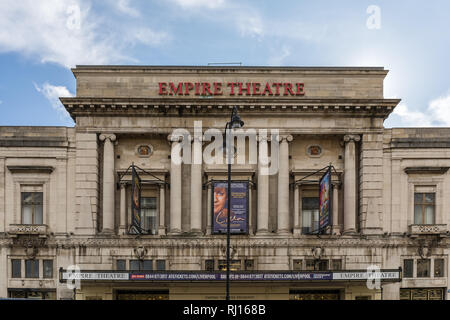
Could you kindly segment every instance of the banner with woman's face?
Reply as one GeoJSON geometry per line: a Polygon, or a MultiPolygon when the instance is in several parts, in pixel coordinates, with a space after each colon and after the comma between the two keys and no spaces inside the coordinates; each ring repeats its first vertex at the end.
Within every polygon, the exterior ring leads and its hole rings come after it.
{"type": "MultiPolygon", "coordinates": [[[[248,182],[231,182],[231,202],[230,233],[239,234],[247,234],[248,216],[248,182]]],[[[225,234],[227,230],[228,200],[228,183],[223,181],[213,182],[213,190],[212,209],[213,233],[218,234],[225,234]]]]}

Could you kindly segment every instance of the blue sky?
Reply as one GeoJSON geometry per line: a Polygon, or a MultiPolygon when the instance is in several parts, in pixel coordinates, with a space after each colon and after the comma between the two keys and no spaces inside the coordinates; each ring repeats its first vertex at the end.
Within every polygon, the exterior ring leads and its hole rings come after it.
{"type": "Polygon", "coordinates": [[[385,81],[385,98],[402,98],[402,103],[385,123],[385,127],[424,126],[450,126],[450,2],[446,0],[420,1],[411,0],[381,1],[348,0],[336,1],[321,1],[283,0],[277,1],[211,0],[0,0],[0,125],[41,125],[74,126],[73,122],[58,101],[57,97],[75,95],[75,80],[70,69],[78,64],[196,65],[206,65],[210,63],[240,62],[245,66],[257,65],[306,66],[383,66],[391,71],[385,81]]]}

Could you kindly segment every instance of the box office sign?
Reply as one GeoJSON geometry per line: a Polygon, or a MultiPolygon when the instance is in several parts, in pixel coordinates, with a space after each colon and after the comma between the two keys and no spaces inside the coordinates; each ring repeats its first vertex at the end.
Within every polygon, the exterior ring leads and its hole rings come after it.
{"type": "MultiPolygon", "coordinates": [[[[232,234],[246,234],[248,230],[248,190],[249,182],[231,182],[231,195],[230,232],[232,234]]],[[[228,183],[224,181],[213,181],[212,206],[212,230],[213,234],[227,234],[228,198],[228,183]]]]}
{"type": "MultiPolygon", "coordinates": [[[[382,270],[374,274],[369,272],[361,271],[321,272],[231,272],[230,279],[236,281],[332,281],[363,281],[370,279],[378,278],[385,281],[401,281],[401,272],[398,270],[382,270]]],[[[95,272],[97,271],[73,273],[63,271],[60,276],[61,281],[75,280],[88,281],[122,281],[126,280],[133,281],[226,281],[226,273],[200,272],[95,272]]]]}

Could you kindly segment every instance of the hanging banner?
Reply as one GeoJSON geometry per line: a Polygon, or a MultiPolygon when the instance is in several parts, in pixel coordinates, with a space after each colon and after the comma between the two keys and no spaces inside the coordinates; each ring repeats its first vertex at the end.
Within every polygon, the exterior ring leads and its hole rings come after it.
{"type": "MultiPolygon", "coordinates": [[[[248,190],[249,182],[231,182],[231,199],[230,230],[230,234],[246,234],[248,231],[248,190]]],[[[213,182],[212,207],[212,234],[227,234],[228,195],[228,183],[223,181],[213,182]]]]}
{"type": "Polygon", "coordinates": [[[319,182],[319,229],[319,233],[331,224],[331,218],[330,220],[331,210],[331,166],[327,171],[322,177],[319,182]]]}
{"type": "Polygon", "coordinates": [[[130,233],[135,234],[140,234],[141,232],[141,180],[134,166],[132,166],[132,175],[131,198],[132,220],[131,224],[130,233]]]}

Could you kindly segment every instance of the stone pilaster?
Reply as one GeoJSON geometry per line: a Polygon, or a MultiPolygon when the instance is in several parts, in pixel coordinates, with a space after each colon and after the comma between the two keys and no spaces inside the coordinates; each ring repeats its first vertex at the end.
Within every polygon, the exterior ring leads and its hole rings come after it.
{"type": "Polygon", "coordinates": [[[166,234],[165,215],[165,184],[161,184],[160,187],[159,207],[159,221],[158,234],[160,235],[164,235],[166,234]]]}
{"type": "Polygon", "coordinates": [[[281,135],[277,137],[280,144],[279,151],[279,159],[278,182],[278,208],[277,223],[278,227],[277,234],[286,234],[290,232],[289,219],[289,147],[288,143],[292,141],[293,139],[292,135],[281,135]]]}
{"type": "Polygon", "coordinates": [[[333,194],[332,195],[332,234],[336,235],[340,235],[341,233],[341,226],[339,223],[339,191],[340,185],[337,183],[333,183],[332,190],[333,194]]]}
{"type": "Polygon", "coordinates": [[[267,135],[259,135],[258,138],[259,145],[258,164],[258,173],[257,200],[258,204],[257,209],[257,235],[263,235],[268,233],[269,211],[269,190],[268,159],[268,139],[267,135]]]}
{"type": "Polygon", "coordinates": [[[356,186],[356,142],[360,141],[360,135],[346,135],[344,138],[345,147],[344,180],[344,233],[351,234],[356,232],[356,186]]]}
{"type": "Polygon", "coordinates": [[[300,195],[301,190],[299,185],[295,185],[294,188],[294,232],[293,230],[294,235],[300,235],[301,233],[301,224],[302,220],[301,213],[301,193],[300,195]]]}
{"type": "Polygon", "coordinates": [[[170,135],[169,138],[169,142],[171,142],[171,159],[170,182],[170,224],[169,233],[175,235],[181,233],[181,222],[182,200],[181,188],[182,184],[182,171],[181,160],[178,164],[178,161],[174,161],[178,155],[175,155],[175,152],[178,148],[182,138],[170,135]]]}
{"type": "Polygon", "coordinates": [[[212,186],[213,185],[209,184],[207,186],[207,206],[206,210],[207,214],[207,218],[206,235],[211,235],[212,227],[212,211],[211,213],[212,207],[212,186]]]}
{"type": "Polygon", "coordinates": [[[103,227],[102,231],[106,233],[114,233],[114,219],[115,189],[114,166],[114,143],[116,140],[116,136],[113,134],[101,134],[99,137],[100,140],[104,142],[103,149],[103,181],[102,204],[103,227]]]}
{"type": "Polygon", "coordinates": [[[201,228],[202,228],[202,136],[194,136],[192,139],[192,151],[191,174],[191,188],[190,192],[191,198],[191,213],[190,211],[191,232],[198,234],[202,232],[201,228]]]}
{"type": "Polygon", "coordinates": [[[127,203],[126,198],[126,184],[122,183],[120,186],[120,217],[119,230],[119,234],[126,234],[127,221],[126,220],[126,207],[127,203]]]}

